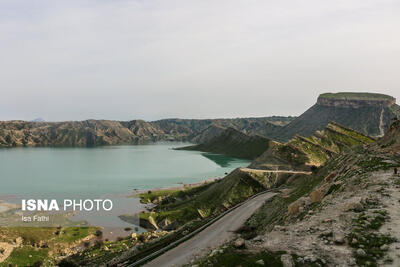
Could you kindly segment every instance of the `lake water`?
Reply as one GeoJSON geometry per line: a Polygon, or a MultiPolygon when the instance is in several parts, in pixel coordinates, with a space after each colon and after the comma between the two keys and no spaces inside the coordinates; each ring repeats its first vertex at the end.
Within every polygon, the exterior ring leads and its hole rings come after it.
{"type": "Polygon", "coordinates": [[[188,184],[202,181],[208,179],[220,177],[236,168],[248,165],[250,161],[230,157],[193,151],[174,150],[171,148],[190,145],[186,143],[178,143],[174,142],[132,146],[110,146],[91,148],[22,148],[0,149],[0,200],[15,202],[22,198],[54,198],[58,199],[69,198],[112,198],[116,201],[115,206],[116,212],[121,214],[130,209],[129,201],[136,201],[132,205],[137,205],[137,200],[128,200],[125,195],[131,194],[136,189],[140,190],[175,186],[183,183],[188,184]]]}

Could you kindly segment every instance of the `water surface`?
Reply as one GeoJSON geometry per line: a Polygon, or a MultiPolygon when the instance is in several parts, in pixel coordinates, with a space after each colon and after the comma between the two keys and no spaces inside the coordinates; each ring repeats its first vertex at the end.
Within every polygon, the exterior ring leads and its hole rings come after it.
{"type": "Polygon", "coordinates": [[[54,198],[60,200],[67,199],[108,198],[113,200],[114,208],[112,212],[94,213],[90,212],[80,213],[75,216],[79,219],[85,219],[92,224],[102,226],[125,227],[126,223],[119,220],[118,215],[139,212],[142,208],[137,199],[126,197],[136,191],[175,186],[182,184],[194,183],[213,178],[222,177],[236,168],[248,165],[250,161],[219,155],[193,151],[175,150],[171,148],[189,145],[188,143],[180,143],[172,142],[146,145],[128,146],[110,146],[91,148],[22,148],[0,149],[0,199],[12,203],[20,204],[21,198],[36,198],[45,199],[54,198]]]}
{"type": "Polygon", "coordinates": [[[209,154],[194,151],[172,150],[173,147],[188,145],[184,143],[159,143],[150,145],[124,146],[111,146],[91,148],[24,148],[0,149],[0,195],[39,195],[44,197],[64,195],[71,196],[78,194],[87,195],[112,194],[126,193],[135,189],[147,189],[172,186],[182,183],[192,183],[215,177],[220,177],[238,167],[248,165],[247,160],[233,158],[221,155],[209,154]]]}

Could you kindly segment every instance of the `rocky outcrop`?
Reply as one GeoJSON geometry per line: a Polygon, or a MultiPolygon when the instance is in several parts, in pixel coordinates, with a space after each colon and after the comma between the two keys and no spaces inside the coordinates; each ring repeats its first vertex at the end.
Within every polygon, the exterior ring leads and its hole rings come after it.
{"type": "Polygon", "coordinates": [[[396,119],[392,121],[392,123],[384,137],[381,138],[376,145],[377,149],[381,149],[385,151],[387,153],[400,155],[400,120],[396,119]]]}
{"type": "Polygon", "coordinates": [[[390,107],[396,103],[396,99],[390,96],[381,94],[361,93],[335,93],[337,94],[329,93],[325,93],[327,94],[322,94],[318,97],[317,104],[323,106],[333,107],[352,108],[358,108],[371,106],[378,107],[390,107]]]}
{"type": "Polygon", "coordinates": [[[378,94],[358,93],[347,93],[329,94],[320,95],[316,104],[287,125],[281,128],[276,136],[276,140],[285,142],[297,135],[308,136],[312,135],[316,131],[323,130],[332,120],[342,125],[358,131],[370,136],[380,136],[389,126],[392,119],[400,115],[400,107],[395,102],[395,98],[388,96],[378,94]]]}

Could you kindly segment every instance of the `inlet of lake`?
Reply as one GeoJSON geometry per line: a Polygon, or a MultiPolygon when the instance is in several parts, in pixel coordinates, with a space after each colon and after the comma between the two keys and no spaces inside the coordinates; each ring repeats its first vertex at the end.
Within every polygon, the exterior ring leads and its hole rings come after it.
{"type": "Polygon", "coordinates": [[[236,168],[248,165],[250,161],[221,155],[193,151],[175,150],[172,148],[191,145],[187,143],[167,142],[144,145],[126,146],[106,146],[90,148],[60,148],[48,147],[0,149],[0,200],[10,203],[20,204],[21,199],[77,199],[94,199],[105,198],[112,199],[114,203],[113,211],[105,214],[86,213],[78,215],[78,219],[83,219],[94,225],[122,227],[128,224],[120,220],[117,215],[137,212],[140,205],[138,198],[126,197],[134,194],[136,190],[149,190],[155,188],[162,188],[200,182],[208,179],[221,178],[236,168]]]}

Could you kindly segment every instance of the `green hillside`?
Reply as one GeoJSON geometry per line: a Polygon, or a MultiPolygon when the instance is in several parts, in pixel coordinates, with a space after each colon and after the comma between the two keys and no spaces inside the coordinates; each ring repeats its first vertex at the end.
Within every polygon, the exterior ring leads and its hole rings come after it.
{"type": "Polygon", "coordinates": [[[262,154],[266,150],[268,149],[271,140],[267,138],[257,135],[253,135],[251,136],[243,133],[233,128],[229,128],[204,143],[197,145],[181,148],[179,149],[188,150],[193,150],[223,154],[235,157],[253,159],[262,154]]]}
{"type": "Polygon", "coordinates": [[[323,164],[334,155],[344,150],[345,149],[356,145],[367,144],[374,142],[374,139],[356,131],[342,126],[332,121],[323,131],[318,131],[309,137],[304,137],[297,135],[287,143],[276,143],[272,146],[251,164],[251,168],[272,169],[290,169],[294,168],[303,169],[307,169],[312,166],[320,166],[323,164]]]}
{"type": "Polygon", "coordinates": [[[179,197],[174,197],[174,193],[168,198],[164,199],[162,203],[155,208],[152,213],[142,214],[142,219],[147,219],[151,216],[158,223],[165,219],[167,219],[172,222],[177,221],[180,225],[194,219],[207,217],[212,215],[216,215],[255,194],[264,190],[264,186],[258,182],[249,175],[238,170],[235,170],[224,178],[215,182],[196,189],[192,192],[187,192],[179,197]]]}

